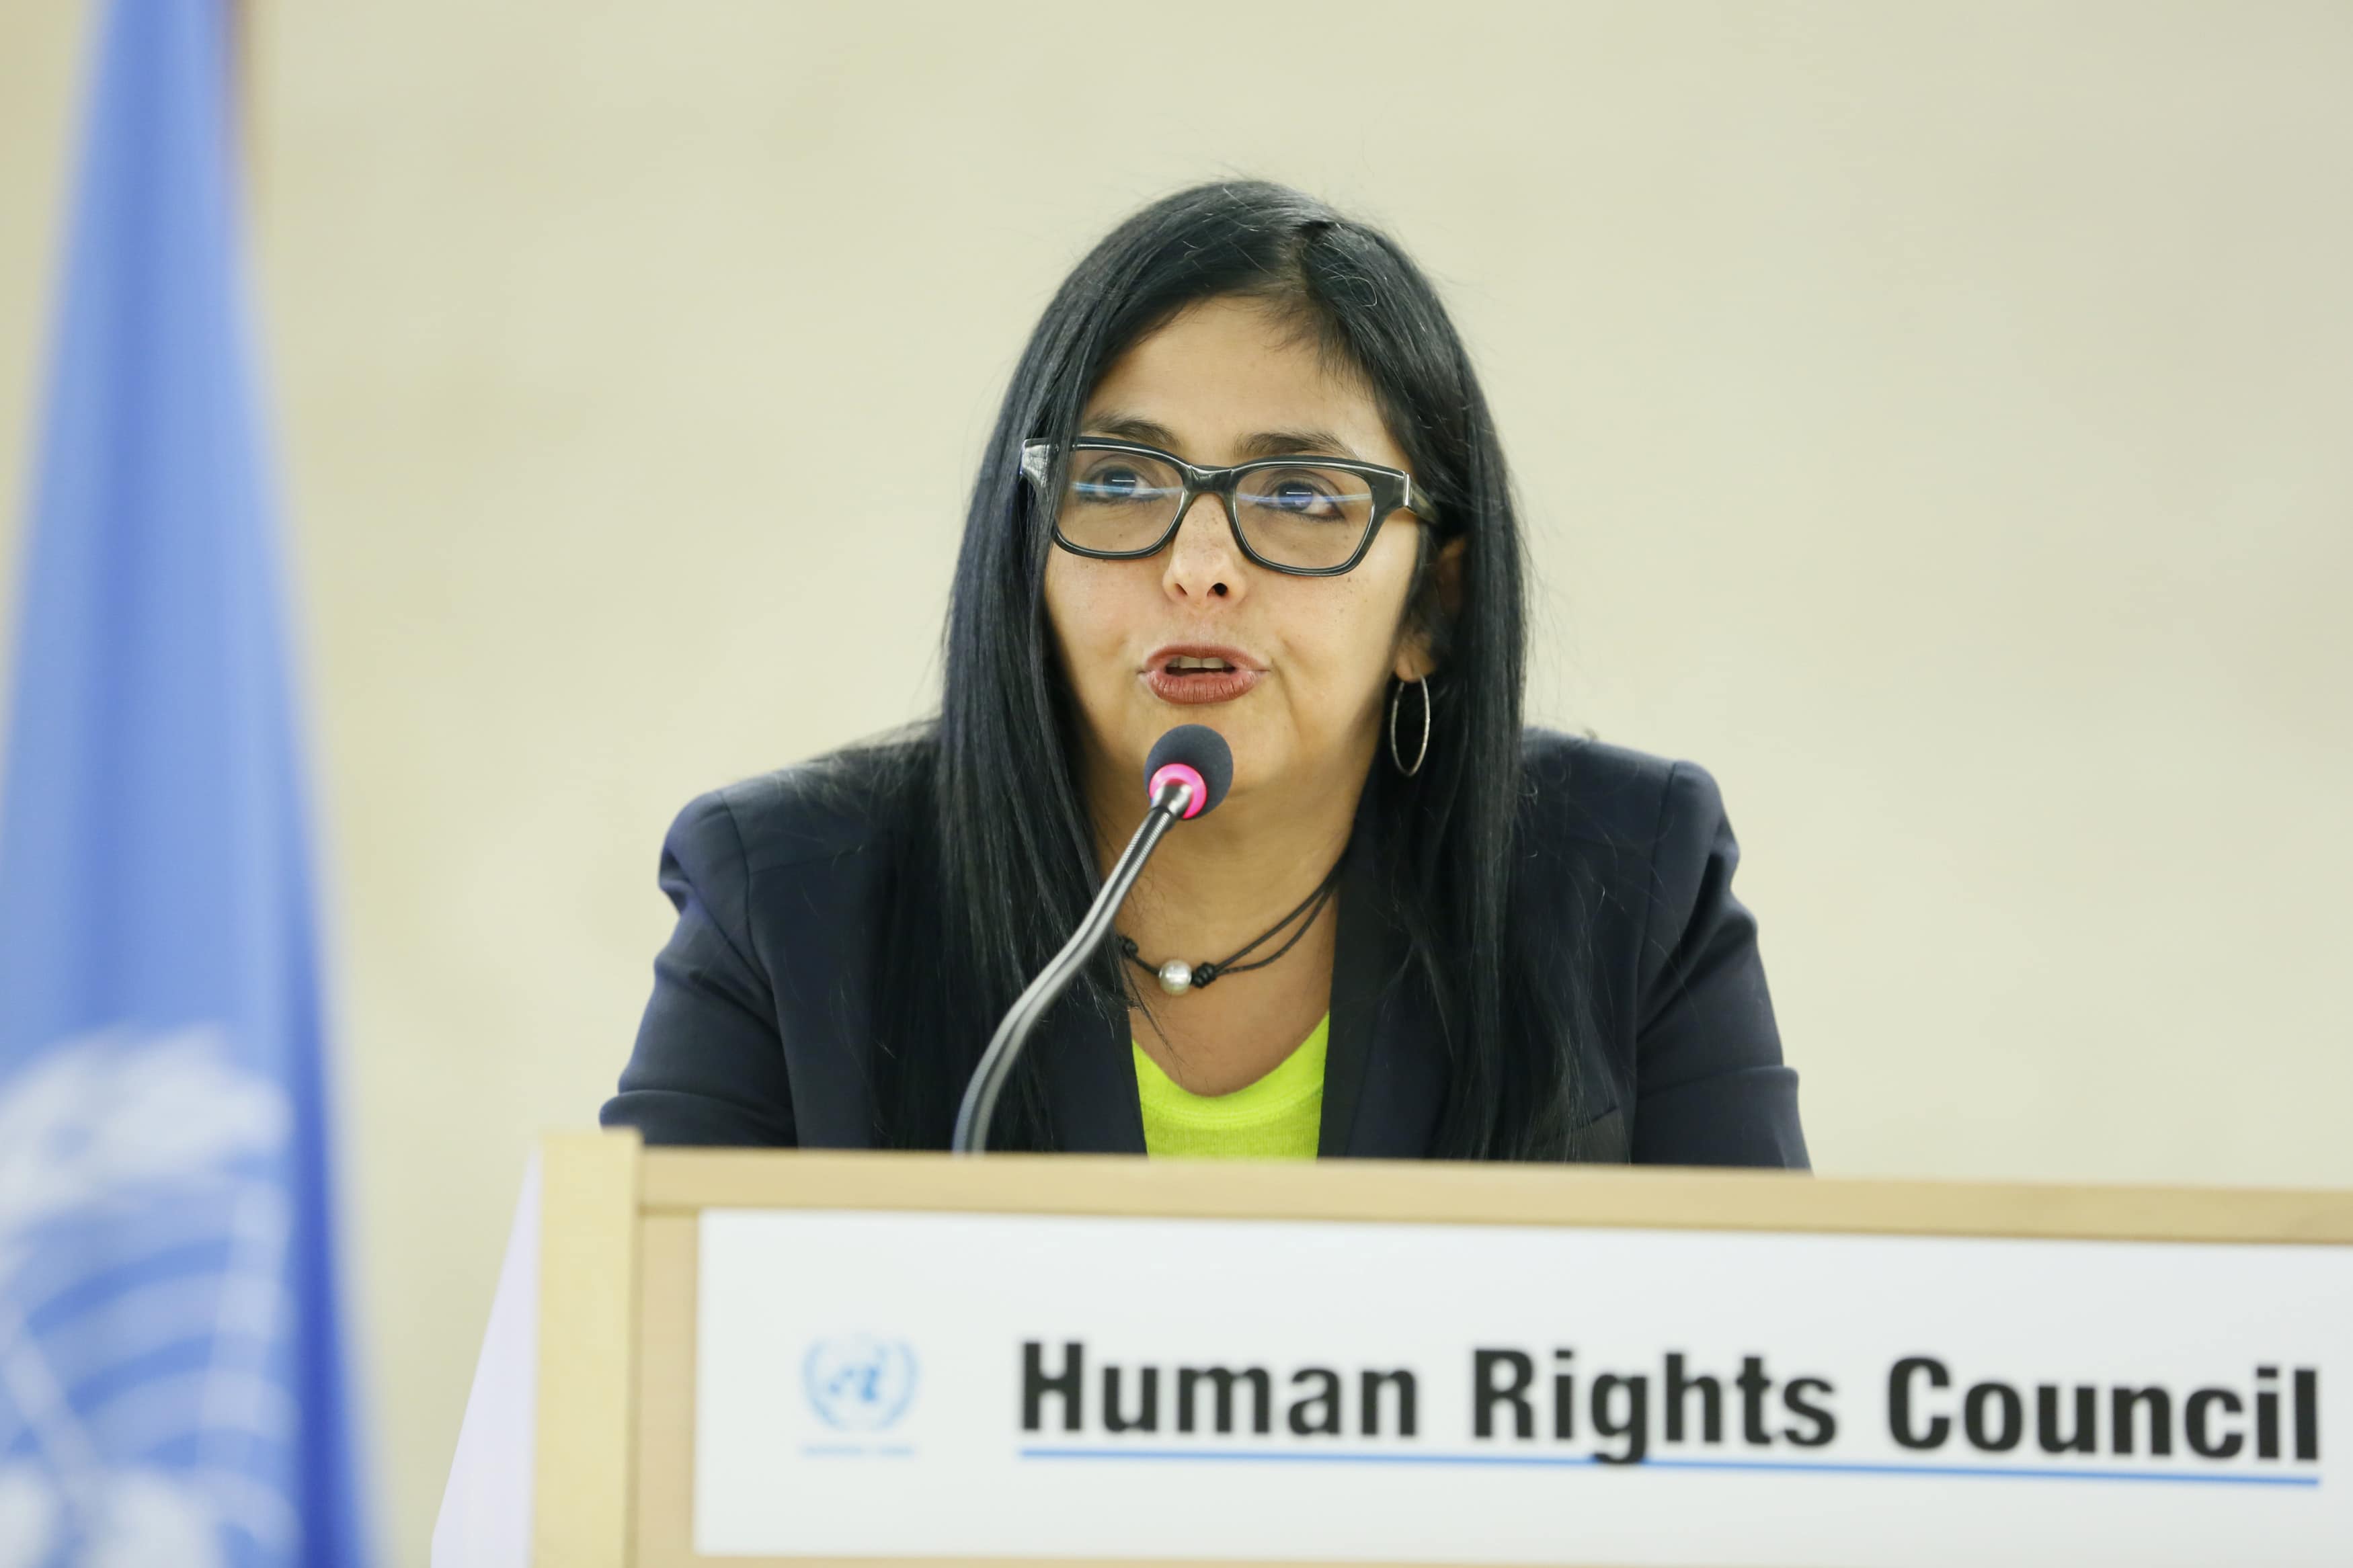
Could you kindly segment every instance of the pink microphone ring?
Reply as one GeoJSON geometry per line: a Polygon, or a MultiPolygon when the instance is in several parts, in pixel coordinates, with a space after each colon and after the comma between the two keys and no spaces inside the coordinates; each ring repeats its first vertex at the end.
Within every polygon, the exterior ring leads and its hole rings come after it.
{"type": "Polygon", "coordinates": [[[1193,767],[1184,763],[1170,763],[1164,765],[1152,775],[1148,784],[1148,798],[1156,800],[1166,784],[1179,782],[1190,787],[1190,796],[1181,819],[1189,819],[1200,814],[1207,806],[1208,796],[1208,786],[1201,773],[1193,767]]]}

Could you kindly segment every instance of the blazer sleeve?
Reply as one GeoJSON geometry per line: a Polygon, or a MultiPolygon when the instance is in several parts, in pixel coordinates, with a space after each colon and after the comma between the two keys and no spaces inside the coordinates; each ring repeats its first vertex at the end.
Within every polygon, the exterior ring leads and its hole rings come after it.
{"type": "Polygon", "coordinates": [[[1785,1065],[1757,944],[1756,921],[1730,889],[1739,853],[1714,779],[1694,763],[1677,763],[1668,775],[1653,852],[1651,894],[1639,970],[1636,1089],[1632,1154],[1637,1163],[1809,1168],[1798,1111],[1796,1073],[1785,1065]]]}
{"type": "Polygon", "coordinates": [[[601,1109],[602,1125],[638,1127],[649,1143],[790,1147],[797,1141],[770,980],[754,952],[748,917],[750,879],[744,841],[724,793],[712,793],[690,804],[675,821],[665,841],[659,882],[678,911],[678,924],[655,963],[655,984],[617,1094],[601,1109]]]}

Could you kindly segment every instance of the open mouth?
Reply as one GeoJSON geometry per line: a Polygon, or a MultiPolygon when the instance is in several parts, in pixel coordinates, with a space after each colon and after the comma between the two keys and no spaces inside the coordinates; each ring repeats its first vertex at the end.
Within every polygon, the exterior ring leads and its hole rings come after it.
{"type": "Polygon", "coordinates": [[[1215,703],[1235,700],[1253,689],[1266,672],[1248,663],[1240,653],[1198,650],[1161,650],[1142,672],[1145,685],[1162,700],[1180,704],[1215,703]]]}

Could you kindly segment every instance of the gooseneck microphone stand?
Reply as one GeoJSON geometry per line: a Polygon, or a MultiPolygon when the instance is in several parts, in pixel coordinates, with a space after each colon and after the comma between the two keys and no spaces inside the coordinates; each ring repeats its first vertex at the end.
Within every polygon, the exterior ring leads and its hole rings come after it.
{"type": "Polygon", "coordinates": [[[1170,777],[1158,784],[1144,819],[1072,936],[1031,982],[1003,1017],[967,1086],[955,1122],[951,1149],[957,1155],[984,1153],[998,1097],[1034,1027],[1112,933],[1114,917],[1148,858],[1172,826],[1196,813],[1197,784],[1185,778],[1170,777]]]}

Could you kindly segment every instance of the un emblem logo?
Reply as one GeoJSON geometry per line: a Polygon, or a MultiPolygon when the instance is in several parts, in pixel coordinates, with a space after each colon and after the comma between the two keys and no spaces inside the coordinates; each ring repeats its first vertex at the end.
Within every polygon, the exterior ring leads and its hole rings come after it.
{"type": "Polygon", "coordinates": [[[290,1304],[295,1258],[284,1159],[293,1113],[280,1088],[245,1068],[217,1029],[206,1026],[164,1036],[103,1033],[57,1044],[0,1083],[0,1568],[129,1564],[201,1568],[297,1561],[301,1554],[300,1442],[290,1304]]]}
{"type": "Polygon", "coordinates": [[[905,1342],[859,1335],[817,1341],[810,1345],[803,1363],[804,1387],[812,1408],[828,1426],[844,1431],[880,1432],[892,1426],[904,1414],[914,1395],[918,1369],[913,1351],[905,1342]]]}

